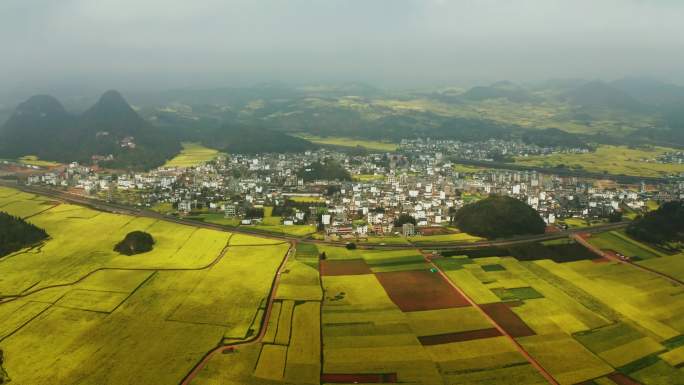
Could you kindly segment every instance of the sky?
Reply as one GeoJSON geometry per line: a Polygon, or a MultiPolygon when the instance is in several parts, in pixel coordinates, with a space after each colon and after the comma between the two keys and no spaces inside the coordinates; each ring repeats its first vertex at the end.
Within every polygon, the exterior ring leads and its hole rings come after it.
{"type": "Polygon", "coordinates": [[[676,0],[196,0],[1,0],[0,5],[0,92],[52,89],[98,89],[161,90],[170,88],[236,86],[275,81],[290,83],[364,82],[382,87],[403,88],[483,84],[501,80],[526,82],[557,78],[615,79],[624,76],[646,76],[684,84],[684,1],[676,0]]]}

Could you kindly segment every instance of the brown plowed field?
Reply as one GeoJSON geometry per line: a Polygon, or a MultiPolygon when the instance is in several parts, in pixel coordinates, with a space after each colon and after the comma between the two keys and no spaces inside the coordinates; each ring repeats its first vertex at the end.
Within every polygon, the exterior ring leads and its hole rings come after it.
{"type": "Polygon", "coordinates": [[[428,271],[401,271],[399,272],[390,272],[376,273],[376,276],[393,302],[404,312],[430,310],[469,306],[469,302],[459,293],[448,284],[441,275],[428,271]]]}
{"type": "Polygon", "coordinates": [[[481,308],[498,324],[509,334],[513,337],[521,337],[535,335],[536,333],[527,325],[524,322],[518,315],[514,313],[506,303],[491,303],[481,305],[481,308]]]}
{"type": "Polygon", "coordinates": [[[609,379],[618,385],[641,385],[640,383],[625,375],[624,374],[615,372],[609,375],[608,376],[609,379]]]}
{"type": "Polygon", "coordinates": [[[320,261],[320,274],[323,276],[358,275],[367,274],[371,274],[372,272],[364,260],[360,259],[354,260],[324,260],[320,261]]]}

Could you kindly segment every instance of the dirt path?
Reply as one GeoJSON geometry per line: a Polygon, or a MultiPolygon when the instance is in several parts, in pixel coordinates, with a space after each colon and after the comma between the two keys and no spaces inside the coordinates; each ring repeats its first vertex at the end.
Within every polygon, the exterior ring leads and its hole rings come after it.
{"type": "Polygon", "coordinates": [[[228,350],[233,349],[238,346],[244,346],[260,342],[266,332],[276,294],[280,281],[281,275],[289,259],[293,256],[296,251],[296,243],[292,241],[291,246],[279,267],[274,278],[268,299],[268,303],[261,321],[259,333],[255,336],[247,340],[219,346],[206,354],[193,368],[179,384],[186,385],[190,384],[206,365],[214,355],[222,353],[228,350]]]}
{"type": "Polygon", "coordinates": [[[486,318],[490,321],[490,322],[501,334],[501,335],[506,337],[513,343],[516,348],[526,359],[550,384],[559,385],[559,382],[533,357],[525,350],[523,346],[500,325],[478,304],[471,298],[459,287],[449,279],[449,278],[439,267],[426,257],[426,262],[440,274],[443,279],[462,296],[486,318]]]}
{"type": "Polygon", "coordinates": [[[612,261],[631,266],[646,272],[657,275],[673,284],[684,285],[684,281],[683,281],[671,276],[653,269],[643,266],[627,260],[624,260],[616,256],[612,253],[605,252],[588,242],[586,237],[579,233],[577,234],[572,234],[571,238],[599,256],[612,261]]]}

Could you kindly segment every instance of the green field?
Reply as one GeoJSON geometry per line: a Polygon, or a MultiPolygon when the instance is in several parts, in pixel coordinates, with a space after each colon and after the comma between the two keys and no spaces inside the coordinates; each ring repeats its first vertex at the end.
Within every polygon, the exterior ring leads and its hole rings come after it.
{"type": "Polygon", "coordinates": [[[19,162],[26,165],[42,167],[53,167],[60,166],[60,163],[49,161],[39,159],[37,156],[32,155],[28,155],[22,157],[18,159],[19,162]]]}
{"type": "Polygon", "coordinates": [[[312,196],[290,196],[286,199],[296,202],[301,203],[316,203],[325,202],[325,198],[324,197],[312,196]]]}
{"type": "Polygon", "coordinates": [[[658,163],[654,161],[657,156],[669,151],[675,150],[663,147],[651,147],[640,149],[635,149],[622,146],[601,145],[593,152],[582,154],[556,154],[545,156],[533,156],[517,158],[514,163],[522,165],[552,168],[561,165],[571,168],[576,168],[595,173],[621,174],[628,175],[650,177],[661,177],[671,175],[678,175],[684,171],[684,165],[658,163]]]}
{"type": "Polygon", "coordinates": [[[198,143],[192,143],[184,142],[182,144],[183,148],[177,156],[165,163],[162,167],[171,167],[184,168],[198,166],[215,159],[218,155],[220,153],[216,150],[208,148],[198,143]]]}
{"type": "Polygon", "coordinates": [[[396,150],[399,146],[395,143],[352,138],[336,137],[320,137],[302,134],[303,135],[297,135],[302,138],[318,144],[346,147],[362,147],[370,150],[391,152],[396,150]]]}
{"type": "Polygon", "coordinates": [[[641,260],[662,257],[664,254],[646,245],[640,243],[627,236],[624,232],[618,231],[612,231],[599,234],[588,239],[589,243],[601,249],[608,250],[612,250],[618,252],[635,260],[641,260]]]}

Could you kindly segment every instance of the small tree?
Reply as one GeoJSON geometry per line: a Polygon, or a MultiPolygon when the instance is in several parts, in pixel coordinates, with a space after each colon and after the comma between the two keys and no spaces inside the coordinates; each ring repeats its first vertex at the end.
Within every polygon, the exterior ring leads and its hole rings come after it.
{"type": "Polygon", "coordinates": [[[345,247],[347,248],[345,249],[351,250],[355,250],[357,247],[356,243],[352,242],[348,242],[350,243],[347,243],[345,247]]]}
{"type": "Polygon", "coordinates": [[[622,221],[623,217],[623,216],[622,212],[618,211],[613,211],[608,217],[609,222],[612,223],[616,223],[622,221]]]}
{"type": "Polygon", "coordinates": [[[321,252],[319,255],[319,259],[322,260],[326,260],[327,257],[325,252],[321,252]]]}
{"type": "Polygon", "coordinates": [[[396,227],[400,227],[404,225],[402,224],[408,223],[412,223],[410,224],[416,225],[417,223],[416,219],[414,217],[407,214],[402,214],[395,220],[394,225],[396,227]]]}

